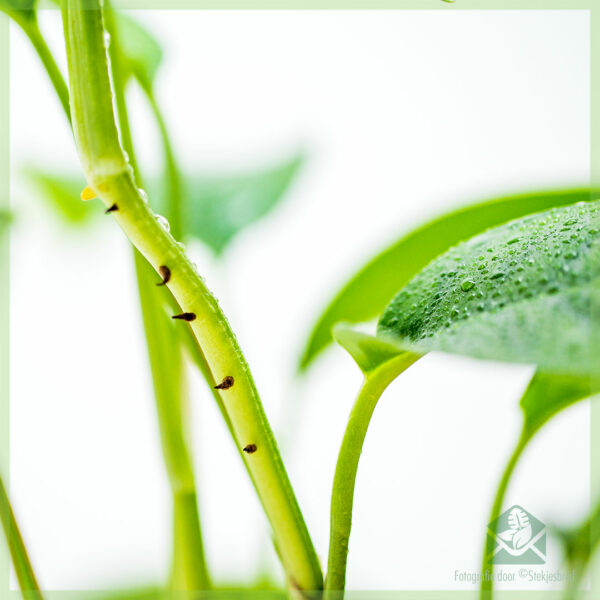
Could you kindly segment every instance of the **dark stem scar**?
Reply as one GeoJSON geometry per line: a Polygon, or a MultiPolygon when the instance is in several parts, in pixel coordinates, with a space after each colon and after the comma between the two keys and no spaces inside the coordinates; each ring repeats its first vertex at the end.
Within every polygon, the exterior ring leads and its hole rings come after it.
{"type": "Polygon", "coordinates": [[[155,285],[160,286],[166,285],[169,282],[171,277],[171,273],[170,269],[166,266],[165,265],[161,265],[158,269],[160,275],[162,279],[163,280],[155,285]]]}
{"type": "Polygon", "coordinates": [[[243,448],[243,451],[249,454],[256,452],[257,448],[256,444],[249,444],[243,448]]]}
{"type": "Polygon", "coordinates": [[[231,376],[226,376],[222,381],[221,383],[215,386],[214,385],[214,389],[222,390],[226,390],[230,388],[234,385],[234,378],[231,376]]]}
{"type": "Polygon", "coordinates": [[[173,319],[183,320],[189,322],[194,321],[196,318],[196,314],[194,313],[189,312],[185,312],[177,315],[173,315],[172,318],[173,319]]]}
{"type": "Polygon", "coordinates": [[[105,214],[110,214],[108,213],[114,212],[119,210],[118,206],[115,203],[105,210],[105,214]]]}

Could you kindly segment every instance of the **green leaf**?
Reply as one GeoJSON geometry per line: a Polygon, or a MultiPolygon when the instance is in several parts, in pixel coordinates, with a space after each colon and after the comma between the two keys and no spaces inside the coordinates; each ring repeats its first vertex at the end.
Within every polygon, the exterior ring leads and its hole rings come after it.
{"type": "Polygon", "coordinates": [[[427,266],[395,297],[382,316],[378,329],[381,334],[393,335],[424,350],[440,350],[487,359],[536,364],[540,370],[560,374],[584,375],[598,371],[598,364],[590,358],[592,253],[597,255],[599,200],[538,213],[489,230],[453,248],[427,266]]]}
{"type": "Polygon", "coordinates": [[[142,26],[135,20],[120,12],[115,14],[115,23],[118,30],[118,38],[126,77],[135,76],[143,87],[149,90],[154,82],[155,77],[162,60],[162,50],[160,45],[154,37],[142,26]]]}
{"type": "Polygon", "coordinates": [[[222,254],[231,241],[240,231],[269,213],[281,202],[302,162],[302,157],[296,156],[291,160],[268,170],[251,174],[228,177],[189,177],[185,179],[182,212],[182,221],[184,228],[184,235],[198,239],[207,245],[218,255],[222,254]]]}
{"type": "Polygon", "coordinates": [[[67,223],[79,225],[89,222],[95,216],[101,213],[97,205],[91,201],[85,202],[80,199],[81,190],[87,185],[84,177],[80,174],[60,174],[43,171],[34,167],[28,167],[24,173],[25,177],[37,190],[39,198],[49,205],[49,207],[67,223]]]}
{"type": "Polygon", "coordinates": [[[336,324],[333,329],[333,335],[336,342],[342,346],[352,357],[365,375],[371,373],[388,361],[403,354],[407,354],[407,350],[400,345],[397,340],[375,337],[368,334],[353,330],[345,324],[336,324]]]}
{"type": "Polygon", "coordinates": [[[331,330],[334,324],[341,321],[354,323],[363,322],[379,316],[396,293],[421,269],[433,259],[451,246],[488,228],[531,213],[557,206],[567,205],[590,199],[591,190],[586,188],[550,191],[504,197],[475,204],[446,214],[405,235],[369,262],[347,282],[319,318],[310,336],[300,361],[300,370],[306,369],[316,357],[332,340],[331,330]]]}
{"type": "Polygon", "coordinates": [[[558,413],[578,401],[589,397],[591,393],[591,381],[589,377],[561,376],[538,372],[531,381],[521,400],[520,405],[524,415],[523,436],[529,438],[558,413]]]}

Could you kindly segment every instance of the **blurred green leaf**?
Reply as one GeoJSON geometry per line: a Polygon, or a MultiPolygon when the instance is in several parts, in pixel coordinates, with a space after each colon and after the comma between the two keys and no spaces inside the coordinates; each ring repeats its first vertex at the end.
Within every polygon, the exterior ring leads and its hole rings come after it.
{"type": "Polygon", "coordinates": [[[591,393],[591,381],[589,377],[582,377],[550,374],[538,372],[533,378],[521,400],[520,405],[524,416],[523,435],[527,440],[545,424],[561,411],[578,401],[589,397],[591,393]]]}
{"type": "Polygon", "coordinates": [[[592,190],[585,188],[517,195],[489,200],[448,213],[412,231],[383,251],[357,272],[343,287],[319,318],[311,333],[300,361],[300,370],[306,369],[316,357],[332,340],[331,330],[334,324],[341,321],[354,323],[363,322],[378,316],[398,291],[424,266],[451,246],[488,228],[528,214],[553,207],[589,200],[592,190]]]}
{"type": "Polygon", "coordinates": [[[598,371],[599,366],[591,355],[591,287],[592,247],[597,246],[600,231],[597,227],[600,200],[559,208],[529,216],[492,229],[454,247],[428,265],[403,288],[384,312],[378,327],[380,334],[393,335],[424,350],[438,350],[494,360],[537,364],[540,370],[560,374],[584,375],[598,371]]]}
{"type": "Polygon", "coordinates": [[[101,212],[93,201],[83,202],[80,197],[81,192],[87,184],[84,177],[80,174],[60,174],[40,170],[34,167],[28,167],[24,172],[24,176],[34,187],[37,191],[37,196],[42,200],[59,216],[68,223],[79,225],[87,223],[101,212]]]}
{"type": "Polygon", "coordinates": [[[588,517],[576,527],[570,529],[556,530],[563,545],[567,569],[574,572],[574,576],[568,583],[563,596],[563,600],[571,600],[577,597],[581,582],[600,543],[600,501],[592,508],[588,517]]]}
{"type": "Polygon", "coordinates": [[[218,255],[222,254],[231,241],[240,231],[269,213],[281,202],[302,162],[302,158],[298,156],[282,164],[264,171],[250,174],[227,177],[205,177],[195,176],[184,178],[184,188],[182,212],[184,235],[196,238],[208,246],[218,255]]]}
{"type": "Polygon", "coordinates": [[[4,232],[8,227],[12,219],[12,216],[10,212],[6,210],[0,209],[0,235],[4,233],[4,232]]]}
{"type": "Polygon", "coordinates": [[[157,40],[137,21],[120,12],[115,14],[115,20],[125,73],[125,77],[135,76],[143,87],[151,89],[158,69],[162,60],[162,49],[157,40]]]}
{"type": "MultiPolygon", "coordinates": [[[[184,237],[197,239],[209,247],[218,255],[222,254],[231,241],[240,231],[266,215],[280,203],[303,162],[299,155],[292,159],[266,170],[248,174],[216,177],[192,175],[183,179],[184,190],[182,212],[184,231],[184,237]]],[[[25,170],[25,176],[36,188],[40,197],[58,214],[67,221],[74,224],[84,224],[100,213],[93,201],[83,202],[80,198],[81,190],[87,185],[82,175],[70,174],[60,174],[30,167],[25,170]]],[[[148,181],[148,189],[152,208],[160,213],[167,204],[163,179],[148,181]]]]}

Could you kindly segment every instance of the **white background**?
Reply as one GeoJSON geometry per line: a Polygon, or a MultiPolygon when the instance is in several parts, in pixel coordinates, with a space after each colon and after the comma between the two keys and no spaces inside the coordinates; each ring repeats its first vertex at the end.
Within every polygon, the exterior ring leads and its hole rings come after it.
{"type": "MultiPolygon", "coordinates": [[[[370,256],[404,232],[446,209],[492,195],[588,182],[589,170],[589,15],[584,11],[137,12],[137,16],[164,42],[165,57],[157,85],[178,154],[187,169],[209,171],[259,168],[301,148],[309,158],[285,202],[275,213],[237,238],[220,266],[199,245],[188,248],[228,313],[255,375],[268,414],[282,442],[284,456],[319,555],[326,561],[330,490],[337,450],[360,377],[351,360],[337,347],[322,357],[303,382],[294,381],[295,361],[317,314],[347,277],[370,256]]],[[[163,470],[129,248],[111,222],[78,233],[65,227],[18,182],[18,170],[26,163],[72,170],[78,168],[71,137],[51,88],[23,34],[11,28],[11,149],[14,166],[13,199],[17,220],[12,239],[11,487],[18,516],[44,589],[91,589],[162,582],[168,574],[170,546],[168,488],[163,470]]],[[[532,370],[431,354],[392,385],[378,406],[366,442],[358,476],[348,570],[350,589],[468,589],[472,586],[454,581],[454,569],[477,570],[493,489],[520,427],[517,400],[532,370]]],[[[193,373],[192,398],[195,454],[202,516],[210,567],[216,581],[249,581],[261,568],[282,577],[268,541],[266,525],[245,472],[210,397],[193,373]]],[[[548,524],[572,524],[589,507],[588,406],[581,403],[545,429],[526,454],[507,496],[548,524]]],[[[156,132],[142,96],[131,94],[135,138],[146,173],[161,168],[156,132]]],[[[48,13],[40,20],[64,64],[58,13],[48,13]]],[[[549,543],[549,569],[560,564],[559,549],[549,543]]]]}

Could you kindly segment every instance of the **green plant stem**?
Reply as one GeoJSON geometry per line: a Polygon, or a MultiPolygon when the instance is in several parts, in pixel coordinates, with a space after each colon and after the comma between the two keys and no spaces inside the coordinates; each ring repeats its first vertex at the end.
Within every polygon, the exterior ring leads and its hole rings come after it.
{"type": "Polygon", "coordinates": [[[419,356],[407,353],[389,360],[372,372],[367,373],[350,415],[339,453],[334,478],[331,505],[331,515],[328,566],[325,587],[325,600],[341,600],[344,595],[346,570],[349,540],[351,528],[355,482],[361,453],[371,417],[379,399],[386,388],[395,378],[417,360],[419,356]]]}
{"type": "MultiPolygon", "coordinates": [[[[153,289],[155,274],[134,248],[134,255],[144,326],[151,364],[163,451],[173,495],[174,525],[174,551],[172,584],[175,589],[209,589],[210,585],[204,554],[199,517],[197,511],[195,486],[188,443],[185,437],[185,425],[182,421],[182,408],[185,403],[179,377],[172,377],[181,370],[178,347],[172,343],[176,333],[155,324],[164,322],[164,312],[156,312],[162,301],[153,289]],[[165,355],[167,346],[171,350],[165,355]]],[[[25,18],[21,14],[11,15],[27,34],[46,69],[69,122],[71,122],[68,89],[63,77],[38,27],[36,16],[33,12],[25,18]]],[[[135,157],[133,151],[124,95],[116,92],[119,115],[125,115],[121,121],[124,142],[131,154],[131,162],[135,166],[135,157]]],[[[122,89],[123,83],[116,69],[117,89],[122,89]]]]}
{"type": "MultiPolygon", "coordinates": [[[[531,438],[524,429],[521,434],[515,448],[512,453],[501,476],[487,523],[491,523],[499,517],[502,511],[502,507],[508,486],[516,466],[531,438]]],[[[493,579],[494,567],[493,563],[488,563],[488,556],[490,547],[488,543],[488,536],[486,535],[483,554],[481,572],[490,576],[488,577],[482,577],[480,589],[480,600],[491,600],[493,593],[493,579]]]]}
{"type": "Polygon", "coordinates": [[[33,600],[42,600],[42,595],[30,561],[27,553],[25,545],[17,524],[2,478],[0,478],[0,518],[2,522],[19,585],[25,598],[33,600]]]}
{"type": "Polygon", "coordinates": [[[189,448],[187,421],[187,407],[183,363],[177,333],[168,321],[158,292],[154,286],[154,272],[141,255],[135,250],[135,264],[144,326],[154,387],[162,449],[171,489],[173,508],[173,559],[171,587],[177,590],[210,590],[211,583],[206,564],[200,521],[197,504],[197,496],[191,452],[189,448]]]}
{"type": "MultiPolygon", "coordinates": [[[[185,377],[177,333],[172,323],[167,322],[160,291],[156,288],[154,271],[134,247],[134,258],[143,322],[152,374],[163,453],[171,488],[173,508],[173,561],[171,585],[175,590],[210,590],[211,584],[206,563],[197,503],[197,494],[193,471],[192,453],[189,447],[186,417],[187,396],[185,388],[185,377]]],[[[137,181],[141,184],[130,128],[124,91],[125,83],[122,73],[118,31],[114,24],[113,9],[107,8],[104,14],[107,29],[111,36],[110,52],[114,91],[122,142],[137,181]]]]}
{"type": "Polygon", "coordinates": [[[39,28],[36,14],[32,13],[31,17],[26,19],[15,19],[31,42],[46,71],[57,94],[59,100],[69,122],[71,121],[68,89],[63,76],[39,28]]]}
{"type": "Polygon", "coordinates": [[[165,177],[168,186],[169,208],[169,213],[166,215],[169,220],[172,234],[176,239],[180,237],[182,233],[182,217],[181,213],[183,184],[181,176],[170,140],[165,120],[156,99],[154,91],[146,85],[142,85],[159,128],[160,135],[163,146],[166,169],[165,177]]]}
{"type": "MultiPolygon", "coordinates": [[[[130,240],[157,272],[161,266],[167,266],[171,273],[169,288],[189,319],[189,323],[206,359],[215,383],[220,383],[227,377],[233,378],[233,386],[219,390],[238,448],[256,445],[256,451],[244,454],[244,460],[273,530],[276,545],[292,586],[306,592],[322,588],[322,577],[318,560],[274,440],[248,367],[234,335],[215,298],[175,240],[158,221],[139,193],[120,145],[112,111],[111,90],[103,38],[102,16],[99,1],[67,0],[63,3],[63,18],[69,70],[71,105],[75,136],[82,165],[89,184],[98,194],[107,207],[117,204],[118,210],[111,213],[130,240]]],[[[188,326],[185,322],[179,322],[182,328],[188,326]]]]}

